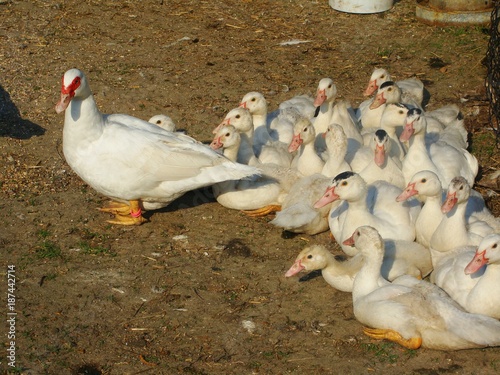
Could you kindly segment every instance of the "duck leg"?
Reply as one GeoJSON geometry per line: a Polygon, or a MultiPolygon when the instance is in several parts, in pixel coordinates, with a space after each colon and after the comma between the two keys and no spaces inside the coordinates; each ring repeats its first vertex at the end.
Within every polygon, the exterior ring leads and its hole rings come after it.
{"type": "Polygon", "coordinates": [[[422,337],[413,337],[409,339],[403,338],[398,332],[388,329],[375,329],[364,327],[363,332],[368,336],[372,338],[380,340],[385,339],[398,343],[400,345],[409,349],[417,349],[421,346],[422,342],[422,337]]]}
{"type": "Polygon", "coordinates": [[[254,210],[242,210],[242,212],[248,216],[253,217],[262,217],[274,212],[281,211],[281,205],[270,205],[254,210]]]}
{"type": "Polygon", "coordinates": [[[115,218],[112,220],[108,220],[107,222],[112,224],[125,225],[140,225],[147,221],[142,215],[141,206],[139,200],[131,200],[129,207],[127,204],[127,211],[122,207],[120,207],[113,212],[111,211],[104,211],[106,212],[110,212],[115,214],[115,218]]]}
{"type": "Polygon", "coordinates": [[[111,213],[116,215],[118,214],[126,216],[130,213],[130,205],[126,203],[114,201],[110,201],[105,207],[99,208],[99,211],[111,213]]]}

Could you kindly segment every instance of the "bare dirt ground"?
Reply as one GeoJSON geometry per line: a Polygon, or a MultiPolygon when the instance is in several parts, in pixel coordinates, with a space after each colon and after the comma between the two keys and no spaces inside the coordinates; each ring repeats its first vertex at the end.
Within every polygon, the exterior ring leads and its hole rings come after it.
{"type": "Polygon", "coordinates": [[[487,70],[483,64],[489,38],[488,29],[480,27],[436,27],[415,20],[415,1],[401,0],[386,14],[356,15],[335,12],[325,1],[283,0],[270,2],[262,0],[64,1],[0,1],[0,223],[3,322],[0,372],[7,373],[40,374],[335,374],[492,374],[500,372],[500,348],[459,351],[407,350],[393,344],[369,339],[353,316],[350,294],[336,291],[319,278],[304,282],[283,275],[304,245],[323,243],[336,253],[340,251],[326,234],[282,238],[280,230],[268,224],[269,218],[254,219],[216,204],[209,188],[190,193],[164,210],[150,212],[148,224],[132,228],[107,225],[107,216],[95,210],[107,201],[82,182],[66,165],[61,149],[63,117],[55,115],[54,106],[59,98],[61,74],[75,66],[86,72],[100,109],[106,113],[127,113],[145,119],[161,112],[169,115],[195,139],[211,141],[212,130],[248,91],[260,91],[267,97],[271,111],[282,101],[298,94],[313,94],[321,77],[334,78],[341,97],[356,105],[363,100],[362,92],[374,67],[386,67],[397,80],[415,75],[424,81],[431,95],[428,110],[455,102],[462,107],[471,136],[471,150],[480,160],[482,171],[476,187],[485,194],[494,213],[499,214],[498,196],[481,187],[485,174],[497,168],[499,161],[494,134],[489,128],[484,82],[487,70]],[[7,266],[15,265],[15,361],[15,370],[8,366],[7,266]],[[254,328],[245,328],[243,321],[253,322],[254,328]],[[304,43],[281,45],[293,39],[304,43]]]}

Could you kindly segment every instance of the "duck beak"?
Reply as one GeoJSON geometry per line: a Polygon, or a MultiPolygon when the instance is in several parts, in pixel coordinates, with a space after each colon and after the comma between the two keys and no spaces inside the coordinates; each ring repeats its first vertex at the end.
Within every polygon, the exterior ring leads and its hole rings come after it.
{"type": "Polygon", "coordinates": [[[61,96],[59,102],[56,104],[55,109],[56,113],[59,114],[65,111],[74,95],[75,94],[71,95],[71,93],[61,93],[61,96]]]}
{"type": "Polygon", "coordinates": [[[415,183],[410,183],[405,189],[396,199],[397,202],[401,202],[406,200],[411,197],[418,194],[418,192],[415,188],[415,183]]]}
{"type": "Polygon", "coordinates": [[[374,81],[370,81],[363,95],[365,96],[369,96],[373,94],[378,88],[377,83],[376,85],[376,80],[372,80],[374,81]]]}
{"type": "Polygon", "coordinates": [[[478,252],[479,248],[475,254],[474,258],[471,261],[466,267],[464,271],[466,275],[472,274],[476,272],[483,266],[488,263],[489,259],[485,257],[486,251],[486,250],[481,251],[483,252],[478,252]]]}
{"type": "Polygon", "coordinates": [[[413,122],[414,121],[406,123],[402,133],[401,134],[399,138],[401,142],[405,142],[409,140],[414,133],[413,122]]]}
{"type": "Polygon", "coordinates": [[[223,147],[223,143],[221,141],[221,137],[217,137],[215,138],[214,138],[210,145],[210,147],[214,150],[216,150],[222,147],[223,147]]]}
{"type": "Polygon", "coordinates": [[[295,151],[302,145],[303,141],[300,136],[300,134],[296,134],[298,135],[294,135],[290,144],[288,148],[288,151],[291,153],[295,151]]]}
{"type": "Polygon", "coordinates": [[[385,159],[385,148],[382,144],[382,146],[376,145],[375,152],[374,160],[376,164],[378,167],[382,167],[384,165],[385,159]]]}
{"type": "Polygon", "coordinates": [[[243,102],[239,104],[239,107],[247,109],[247,107],[246,102],[243,102]]]}
{"type": "Polygon", "coordinates": [[[355,231],[351,236],[343,241],[342,244],[348,246],[355,246],[355,244],[354,235],[355,231]]]}
{"type": "Polygon", "coordinates": [[[386,100],[384,96],[384,94],[383,92],[376,95],[373,101],[369,107],[371,110],[375,109],[379,107],[383,104],[386,103],[386,100]]]}
{"type": "Polygon", "coordinates": [[[315,203],[313,207],[315,208],[319,208],[323,207],[329,203],[330,203],[338,199],[339,199],[339,197],[335,192],[335,188],[334,186],[328,188],[323,196],[315,203]]]}
{"type": "Polygon", "coordinates": [[[441,207],[441,210],[443,214],[445,214],[451,211],[456,204],[458,200],[456,197],[456,193],[451,193],[453,194],[448,193],[446,196],[445,200],[441,207]]]}
{"type": "Polygon", "coordinates": [[[318,107],[322,105],[325,101],[327,97],[326,96],[325,90],[318,90],[317,95],[316,97],[313,105],[316,107],[318,107]]]}
{"type": "Polygon", "coordinates": [[[301,271],[305,269],[305,267],[301,264],[301,260],[299,259],[298,258],[286,273],[285,272],[285,277],[290,277],[295,275],[301,271]]]}

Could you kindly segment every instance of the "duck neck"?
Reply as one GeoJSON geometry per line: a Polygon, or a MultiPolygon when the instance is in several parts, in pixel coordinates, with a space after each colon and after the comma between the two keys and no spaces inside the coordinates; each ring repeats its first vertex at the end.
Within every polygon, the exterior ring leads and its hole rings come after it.
{"type": "MultiPolygon", "coordinates": [[[[380,278],[380,272],[383,260],[382,257],[376,259],[373,255],[369,257],[364,257],[364,262],[360,270],[356,276],[353,285],[352,298],[353,296],[353,302],[369,294],[379,287],[378,285],[378,281],[380,278]]],[[[374,248],[372,252],[373,253],[377,251],[374,248]]]]}
{"type": "Polygon", "coordinates": [[[93,95],[90,95],[83,99],[73,98],[65,112],[65,117],[63,133],[63,151],[70,164],[73,156],[72,155],[79,152],[74,145],[78,145],[79,149],[86,147],[101,136],[104,128],[105,118],[97,107],[93,95]]]}
{"type": "Polygon", "coordinates": [[[441,200],[440,196],[427,196],[423,205],[420,213],[417,218],[417,222],[422,221],[423,225],[427,225],[425,223],[431,220],[436,220],[434,219],[442,217],[441,208],[441,200]]]}
{"type": "Polygon", "coordinates": [[[477,285],[478,287],[483,288],[487,290],[493,285],[499,285],[500,281],[500,263],[491,263],[486,266],[486,268],[477,285]]]}
{"type": "Polygon", "coordinates": [[[431,243],[430,245],[433,251],[446,252],[460,246],[468,245],[469,241],[468,232],[466,224],[465,213],[466,205],[461,202],[456,205],[451,211],[444,215],[441,221],[431,239],[431,243]]]}
{"type": "Polygon", "coordinates": [[[266,120],[267,118],[267,114],[265,113],[263,114],[254,114],[252,115],[253,121],[254,130],[255,132],[258,128],[263,127],[267,128],[267,124],[266,120]]]}
{"type": "MultiPolygon", "coordinates": [[[[368,208],[366,200],[367,192],[366,188],[362,190],[359,193],[354,196],[344,199],[348,202],[349,206],[349,212],[360,211],[364,212],[368,212],[368,208]]],[[[341,199],[343,199],[342,196],[341,199]]]]}
{"type": "Polygon", "coordinates": [[[253,146],[254,128],[253,125],[249,130],[244,132],[240,132],[240,136],[242,141],[242,143],[246,141],[250,146],[253,146]]]}
{"type": "Polygon", "coordinates": [[[240,163],[245,164],[249,164],[255,162],[256,157],[253,148],[252,144],[249,140],[246,135],[242,133],[241,136],[241,142],[239,148],[237,152],[237,161],[240,163]]]}
{"type": "Polygon", "coordinates": [[[420,131],[415,133],[414,133],[409,142],[410,148],[417,148],[427,150],[426,148],[425,141],[425,132],[420,131]]]}
{"type": "Polygon", "coordinates": [[[315,157],[317,156],[316,151],[314,147],[314,144],[310,142],[309,142],[301,145],[299,153],[299,157],[302,158],[315,157]]]}
{"type": "Polygon", "coordinates": [[[361,254],[358,254],[353,257],[343,261],[339,260],[332,254],[329,255],[327,266],[322,271],[323,278],[331,285],[336,289],[345,292],[351,292],[352,290],[354,278],[361,268],[363,261],[361,254]]]}
{"type": "Polygon", "coordinates": [[[236,162],[238,159],[239,151],[240,149],[239,144],[237,144],[230,147],[224,148],[223,153],[225,157],[234,162],[236,162]]]}
{"type": "MultiPolygon", "coordinates": [[[[319,109],[318,116],[316,116],[316,121],[318,118],[322,118],[324,117],[330,119],[331,115],[332,117],[333,107],[333,100],[328,100],[319,106],[319,109]]],[[[326,131],[326,130],[327,129],[323,130],[326,131]]]]}

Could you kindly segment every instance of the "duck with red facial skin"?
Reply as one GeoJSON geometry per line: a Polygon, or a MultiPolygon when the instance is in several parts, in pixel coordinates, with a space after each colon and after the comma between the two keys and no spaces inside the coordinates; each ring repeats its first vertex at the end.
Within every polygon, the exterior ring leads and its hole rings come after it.
{"type": "Polygon", "coordinates": [[[56,105],[56,113],[65,112],[63,135],[63,152],[68,163],[75,173],[94,189],[112,200],[109,206],[100,210],[116,215],[109,223],[125,225],[139,225],[146,221],[142,214],[142,210],[157,209],[165,206],[188,191],[230,179],[245,178],[259,173],[258,169],[232,162],[194,139],[181,133],[169,132],[156,125],[125,114],[102,114],[97,107],[85,75],[79,69],[70,69],[63,75],[60,101],[56,105]]]}

